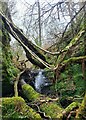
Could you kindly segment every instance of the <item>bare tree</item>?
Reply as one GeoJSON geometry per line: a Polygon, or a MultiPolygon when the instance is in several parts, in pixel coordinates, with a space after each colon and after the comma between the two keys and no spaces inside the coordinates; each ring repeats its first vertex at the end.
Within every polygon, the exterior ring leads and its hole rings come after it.
{"type": "Polygon", "coordinates": [[[39,44],[41,47],[41,19],[40,14],[41,16],[40,11],[41,13],[40,9],[40,5],[39,0],[37,1],[38,5],[38,17],[39,21],[38,19],[39,23],[39,44]]]}
{"type": "MultiPolygon", "coordinates": [[[[29,37],[35,40],[36,41],[38,41],[38,39],[42,42],[40,42],[42,45],[43,41],[42,41],[44,38],[45,42],[50,43],[55,43],[62,34],[62,32],[63,32],[66,25],[69,21],[69,19],[72,19],[74,15],[74,14],[77,10],[79,8],[75,8],[75,6],[78,5],[72,2],[66,2],[63,0],[62,2],[58,2],[54,3],[55,2],[49,3],[51,2],[42,3],[42,4],[38,1],[36,2],[32,5],[28,4],[30,3],[24,3],[28,5],[27,8],[24,19],[24,24],[23,24],[25,27],[27,32],[26,32],[28,36],[29,37]]],[[[73,23],[74,22],[71,22],[71,26],[72,30],[74,26],[73,23]]],[[[73,29],[72,32],[74,31],[73,29]]]]}

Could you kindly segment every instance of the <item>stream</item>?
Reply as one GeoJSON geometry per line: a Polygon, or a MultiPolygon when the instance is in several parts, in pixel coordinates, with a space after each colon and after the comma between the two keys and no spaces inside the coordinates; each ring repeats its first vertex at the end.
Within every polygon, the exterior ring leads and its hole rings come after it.
{"type": "Polygon", "coordinates": [[[45,93],[49,92],[49,86],[53,85],[51,84],[53,83],[49,83],[51,82],[47,79],[49,78],[46,78],[45,74],[44,76],[44,70],[42,69],[40,69],[37,76],[35,78],[35,84],[34,85],[37,92],[41,93],[45,93]]]}
{"type": "Polygon", "coordinates": [[[48,78],[46,76],[46,71],[42,70],[44,69],[33,70],[27,69],[21,74],[20,79],[23,79],[26,83],[31,85],[37,92],[48,95],[49,94],[51,93],[50,87],[52,84],[48,78]]]}

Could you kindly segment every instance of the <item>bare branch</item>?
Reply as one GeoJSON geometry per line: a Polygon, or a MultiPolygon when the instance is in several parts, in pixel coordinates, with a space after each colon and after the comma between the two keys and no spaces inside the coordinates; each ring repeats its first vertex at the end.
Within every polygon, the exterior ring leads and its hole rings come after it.
{"type": "Polygon", "coordinates": [[[64,31],[62,35],[62,40],[63,38],[68,26],[70,25],[68,24],[72,24],[71,23],[80,12],[84,7],[85,7],[86,3],[85,1],[83,6],[74,16],[66,26],[64,31]]]}

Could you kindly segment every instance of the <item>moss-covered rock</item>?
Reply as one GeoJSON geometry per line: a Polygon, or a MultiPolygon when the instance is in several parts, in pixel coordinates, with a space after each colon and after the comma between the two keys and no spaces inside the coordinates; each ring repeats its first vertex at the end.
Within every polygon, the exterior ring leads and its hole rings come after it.
{"type": "Polygon", "coordinates": [[[0,102],[0,106],[2,106],[2,111],[2,116],[3,120],[9,119],[10,120],[17,120],[15,119],[19,120],[17,119],[22,120],[20,119],[25,120],[31,120],[40,119],[41,120],[41,118],[39,114],[37,113],[31,108],[27,105],[26,104],[23,98],[19,97],[14,97],[10,98],[2,98],[2,105],[1,104],[0,102]]]}

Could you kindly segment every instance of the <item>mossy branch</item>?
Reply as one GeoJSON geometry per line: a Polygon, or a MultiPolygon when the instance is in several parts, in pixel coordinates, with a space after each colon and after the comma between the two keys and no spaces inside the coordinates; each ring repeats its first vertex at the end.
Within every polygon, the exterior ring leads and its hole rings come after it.
{"type": "Polygon", "coordinates": [[[79,61],[86,60],[86,56],[81,56],[77,57],[73,57],[63,61],[62,64],[63,65],[70,64],[68,63],[79,61]]]}
{"type": "Polygon", "coordinates": [[[6,27],[6,28],[13,37],[17,40],[18,40],[18,41],[23,47],[26,53],[26,55],[29,61],[38,66],[41,68],[43,68],[47,67],[49,69],[56,70],[58,68],[58,64],[62,62],[65,56],[68,52],[68,51],[71,47],[75,45],[80,38],[85,32],[84,28],[82,28],[78,34],[74,37],[75,38],[71,40],[71,42],[61,51],[57,53],[61,55],[59,55],[57,61],[57,65],[55,68],[54,65],[50,66],[52,65],[48,64],[46,60],[44,55],[41,53],[40,52],[37,48],[37,46],[32,43],[32,42],[28,40],[26,36],[20,31],[22,30],[20,30],[10,21],[0,12],[0,16],[1,16],[4,23],[6,27]]]}
{"type": "Polygon", "coordinates": [[[55,80],[57,80],[59,78],[61,71],[63,71],[66,65],[73,62],[74,63],[75,62],[79,62],[79,63],[83,61],[81,60],[85,60],[86,62],[86,56],[81,56],[79,57],[73,57],[66,60],[65,60],[59,64],[58,65],[56,69],[55,70],[56,74],[55,78],[56,76],[55,80]]]}
{"type": "Polygon", "coordinates": [[[18,97],[18,83],[17,79],[14,83],[14,89],[15,97],[18,97]]]}
{"type": "Polygon", "coordinates": [[[65,116],[69,114],[67,113],[70,113],[74,108],[78,108],[80,104],[77,102],[72,102],[71,104],[62,111],[62,113],[60,113],[57,117],[62,119],[64,115],[65,116]]]}
{"type": "Polygon", "coordinates": [[[76,117],[74,118],[79,119],[80,119],[80,120],[84,118],[86,118],[86,92],[84,98],[82,101],[81,105],[80,105],[78,110],[77,111],[76,117]]]}
{"type": "Polygon", "coordinates": [[[70,42],[63,50],[64,51],[66,52],[64,52],[58,56],[57,62],[57,66],[54,68],[55,70],[58,69],[59,64],[63,61],[66,55],[71,48],[76,45],[77,41],[83,36],[84,33],[85,35],[85,31],[83,27],[80,31],[70,42]]]}

